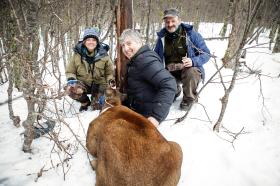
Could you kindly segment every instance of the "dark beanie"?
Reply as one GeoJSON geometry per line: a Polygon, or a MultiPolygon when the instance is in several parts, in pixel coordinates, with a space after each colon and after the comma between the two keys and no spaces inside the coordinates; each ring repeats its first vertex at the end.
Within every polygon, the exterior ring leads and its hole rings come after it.
{"type": "Polygon", "coordinates": [[[85,29],[84,32],[83,37],[83,41],[84,41],[88,38],[94,38],[98,41],[96,42],[99,42],[99,29],[97,28],[87,28],[89,29],[85,29]]]}

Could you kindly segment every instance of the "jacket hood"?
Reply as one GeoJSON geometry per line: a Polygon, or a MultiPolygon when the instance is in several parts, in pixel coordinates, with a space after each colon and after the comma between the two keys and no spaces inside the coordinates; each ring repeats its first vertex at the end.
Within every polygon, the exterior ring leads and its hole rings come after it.
{"type": "MultiPolygon", "coordinates": [[[[185,23],[181,23],[180,26],[182,26],[182,28],[188,32],[192,30],[193,28],[193,26],[185,23]]],[[[164,37],[167,31],[166,28],[162,28],[159,32],[157,32],[158,37],[162,38],[163,37],[164,37]]]]}
{"type": "MultiPolygon", "coordinates": [[[[96,61],[108,55],[107,53],[109,50],[110,49],[109,45],[108,45],[104,43],[98,43],[98,44],[95,50],[96,52],[96,53],[94,57],[94,61],[96,61]]],[[[83,57],[87,57],[87,54],[84,52],[83,52],[86,47],[84,46],[82,41],[81,41],[77,43],[73,49],[74,52],[79,54],[83,57]]]]}

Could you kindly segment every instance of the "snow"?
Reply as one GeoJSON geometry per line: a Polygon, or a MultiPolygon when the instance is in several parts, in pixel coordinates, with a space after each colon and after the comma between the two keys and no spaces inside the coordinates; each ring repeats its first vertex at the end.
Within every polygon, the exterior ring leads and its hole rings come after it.
{"type": "MultiPolygon", "coordinates": [[[[183,151],[183,158],[182,171],[179,186],[200,186],[204,185],[213,186],[280,186],[280,119],[279,110],[280,80],[277,76],[280,72],[280,54],[273,54],[266,48],[252,48],[247,51],[246,64],[253,69],[261,71],[261,88],[258,76],[254,75],[247,77],[247,73],[241,73],[235,87],[230,95],[227,109],[222,124],[229,131],[237,133],[242,131],[232,143],[233,138],[222,128],[219,133],[213,132],[212,128],[218,118],[221,107],[220,99],[223,95],[223,86],[218,83],[211,83],[202,91],[198,103],[194,105],[187,118],[182,122],[174,124],[175,119],[185,114],[178,109],[182,97],[182,93],[172,106],[166,121],[157,128],[167,139],[179,143],[183,151]]],[[[8,113],[7,104],[0,106],[1,119],[0,124],[0,186],[49,186],[82,186],[95,184],[95,172],[91,169],[86,152],[77,141],[67,126],[62,123],[54,129],[59,132],[59,138],[71,154],[71,159],[61,166],[61,161],[68,157],[65,153],[57,148],[47,135],[34,140],[32,144],[32,154],[23,153],[21,149],[23,142],[23,127],[17,128],[13,126],[8,113]],[[42,176],[38,178],[37,174],[43,169],[48,171],[43,171],[42,176]]],[[[98,116],[98,111],[90,111],[78,113],[79,104],[66,98],[72,104],[65,104],[63,119],[75,133],[83,145],[85,145],[86,132],[89,122],[98,116]]],[[[217,63],[221,65],[220,59],[223,55],[227,46],[227,41],[206,41],[209,48],[218,58],[217,63]]],[[[13,102],[15,114],[20,116],[23,122],[27,115],[27,109],[25,99],[21,98],[13,102]]],[[[217,28],[204,24],[199,27],[201,33],[206,37],[214,37],[222,25],[217,28]],[[209,33],[203,27],[211,27],[209,33]]],[[[216,72],[212,59],[205,65],[207,80],[216,72]]],[[[0,86],[0,103],[7,99],[7,84],[0,86]]],[[[225,80],[230,80],[233,71],[224,69],[222,73],[225,80]]],[[[268,42],[268,31],[260,36],[259,43],[268,42]]],[[[14,90],[13,96],[15,97],[22,94],[14,90]]],[[[61,108],[63,100],[57,105],[61,108]]],[[[219,78],[215,78],[215,82],[219,82],[219,78]]]]}

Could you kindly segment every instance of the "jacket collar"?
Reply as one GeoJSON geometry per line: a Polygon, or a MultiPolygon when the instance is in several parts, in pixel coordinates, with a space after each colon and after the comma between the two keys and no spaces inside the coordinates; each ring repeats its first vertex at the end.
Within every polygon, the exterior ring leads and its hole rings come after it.
{"type": "Polygon", "coordinates": [[[96,61],[108,55],[107,53],[110,48],[107,44],[103,43],[99,43],[96,48],[95,51],[95,55],[93,56],[87,56],[87,55],[83,50],[84,46],[82,41],[81,41],[77,43],[74,48],[73,51],[79,54],[83,57],[92,58],[94,58],[94,61],[96,61]]]}
{"type": "Polygon", "coordinates": [[[143,45],[134,55],[135,56],[131,56],[133,57],[129,60],[132,62],[133,62],[135,58],[146,51],[150,50],[148,46],[147,45],[143,45]]]}

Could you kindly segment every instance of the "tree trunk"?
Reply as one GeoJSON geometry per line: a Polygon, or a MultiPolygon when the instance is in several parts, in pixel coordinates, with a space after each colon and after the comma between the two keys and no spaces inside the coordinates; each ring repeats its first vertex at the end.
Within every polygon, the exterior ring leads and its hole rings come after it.
{"type": "MultiPolygon", "coordinates": [[[[249,12],[248,16],[246,20],[245,26],[236,24],[236,22],[239,20],[234,18],[233,25],[234,23],[233,30],[231,36],[230,35],[231,42],[235,45],[230,45],[236,47],[232,49],[234,49],[234,53],[231,53],[231,57],[228,57],[227,61],[224,62],[227,62],[223,64],[227,65],[229,61],[230,62],[234,71],[232,79],[229,88],[224,87],[224,91],[225,91],[224,95],[221,100],[222,104],[222,106],[220,114],[218,120],[215,125],[214,124],[213,130],[218,132],[222,122],[222,120],[226,111],[227,106],[230,94],[234,87],[239,70],[239,61],[241,54],[242,49],[248,40],[247,39],[253,24],[255,20],[257,14],[263,2],[262,0],[258,0],[252,8],[251,10],[251,7],[250,0],[249,1],[247,6],[246,3],[247,0],[239,0],[242,2],[237,2],[234,7],[235,7],[234,11],[239,10],[240,10],[240,6],[248,7],[248,11],[249,12]],[[239,40],[237,44],[231,40],[235,37],[233,36],[237,37],[238,36],[242,36],[239,38],[235,38],[239,40]],[[237,34],[237,26],[242,29],[242,34],[237,34]]],[[[239,17],[237,15],[236,18],[238,18],[239,17]]],[[[243,10],[242,7],[241,10],[243,10]]],[[[231,52],[233,51],[228,51],[231,52]]]]}
{"type": "Polygon", "coordinates": [[[7,92],[8,94],[8,103],[9,117],[13,122],[13,124],[14,126],[19,127],[20,125],[20,118],[19,116],[15,116],[14,113],[12,103],[13,103],[13,99],[12,95],[13,91],[13,84],[14,86],[13,79],[13,75],[11,67],[9,63],[7,63],[8,74],[9,84],[7,92]]]}
{"type": "Polygon", "coordinates": [[[218,119],[213,128],[214,131],[219,132],[219,130],[221,126],[223,118],[225,114],[229,98],[230,94],[233,89],[235,85],[235,84],[239,69],[239,61],[238,57],[235,57],[235,62],[234,71],[230,84],[229,88],[228,88],[224,90],[225,91],[224,95],[221,99],[221,101],[222,105],[220,114],[218,119]]]}
{"type": "Polygon", "coordinates": [[[225,16],[224,24],[219,34],[221,37],[225,37],[226,31],[227,33],[227,28],[229,23],[232,19],[233,15],[234,17],[233,12],[233,0],[229,0],[228,3],[228,10],[226,18],[225,16]]]}
{"type": "Polygon", "coordinates": [[[17,20],[17,24],[18,28],[22,42],[17,43],[18,47],[18,51],[19,61],[24,72],[21,74],[23,95],[27,103],[28,110],[28,114],[27,118],[23,123],[24,130],[24,135],[23,152],[31,152],[31,144],[33,140],[34,136],[34,129],[33,125],[37,117],[35,111],[36,96],[36,92],[40,95],[42,83],[40,71],[39,66],[37,61],[39,45],[38,18],[38,13],[39,7],[37,2],[29,1],[19,1],[9,0],[10,5],[12,10],[14,19],[17,20]]]}
{"type": "Polygon", "coordinates": [[[273,49],[273,53],[279,53],[280,51],[280,24],[278,24],[278,26],[277,31],[278,29],[277,34],[274,47],[273,49]]]}
{"type": "Polygon", "coordinates": [[[253,30],[254,24],[256,20],[256,16],[264,2],[264,0],[256,0],[255,4],[253,5],[251,0],[234,0],[233,5],[233,13],[234,17],[232,21],[232,30],[229,38],[229,42],[228,47],[222,60],[225,65],[226,69],[227,68],[235,69],[234,68],[235,59],[234,61],[235,56],[240,56],[241,51],[244,46],[245,45],[251,31],[253,30]]]}
{"type": "MultiPolygon", "coordinates": [[[[120,0],[116,9],[117,27],[116,25],[117,37],[119,37],[120,36],[123,30],[128,28],[132,28],[132,0],[120,0]]],[[[127,59],[122,52],[121,49],[119,42],[117,44],[117,55],[116,74],[117,86],[119,87],[121,92],[125,92],[126,88],[126,65],[128,61],[127,59]]]]}
{"type": "Polygon", "coordinates": [[[0,51],[2,54],[4,50],[6,54],[2,59],[1,64],[5,64],[5,68],[7,69],[8,75],[8,83],[9,81],[7,93],[8,93],[8,99],[7,103],[8,103],[9,116],[10,118],[13,122],[14,126],[19,127],[20,125],[20,118],[19,116],[15,116],[14,113],[12,104],[13,98],[12,96],[14,83],[16,80],[18,89],[20,86],[20,80],[19,82],[20,76],[20,66],[16,64],[18,64],[18,60],[16,58],[17,56],[16,49],[17,51],[16,42],[13,38],[17,35],[16,21],[10,17],[11,11],[10,6],[8,1],[4,1],[2,10],[5,15],[3,15],[7,18],[3,20],[3,42],[1,48],[5,49],[0,51]],[[17,69],[19,71],[14,71],[17,69]]]}
{"type": "Polygon", "coordinates": [[[227,49],[224,56],[222,60],[225,65],[226,68],[230,68],[233,69],[235,60],[232,60],[237,53],[240,49],[240,45],[245,32],[246,27],[248,19],[248,11],[247,7],[248,7],[249,0],[234,0],[233,4],[233,8],[232,12],[234,16],[233,15],[232,24],[232,30],[229,37],[229,41],[227,49]]]}
{"type": "Polygon", "coordinates": [[[149,32],[150,28],[150,23],[151,15],[150,17],[151,13],[150,14],[151,10],[151,0],[149,0],[148,5],[147,21],[146,34],[146,45],[149,45],[149,40],[150,36],[149,32]]]}
{"type": "Polygon", "coordinates": [[[63,32],[62,34],[62,30],[63,29],[59,30],[60,46],[61,44],[62,53],[63,61],[64,69],[66,69],[68,59],[68,55],[69,55],[66,49],[65,42],[66,44],[64,34],[63,32]]]}
{"type": "Polygon", "coordinates": [[[272,50],[272,46],[271,46],[273,42],[274,44],[274,41],[277,29],[277,24],[275,23],[276,24],[272,24],[270,31],[269,38],[270,40],[269,45],[269,49],[272,50]]]}

